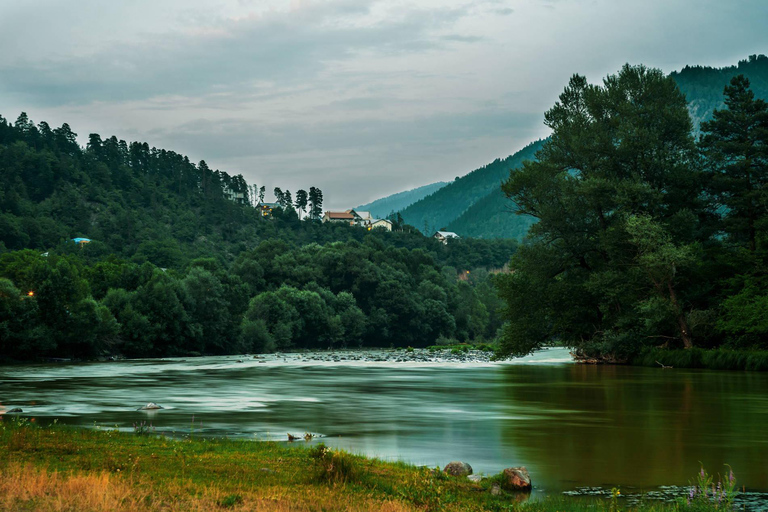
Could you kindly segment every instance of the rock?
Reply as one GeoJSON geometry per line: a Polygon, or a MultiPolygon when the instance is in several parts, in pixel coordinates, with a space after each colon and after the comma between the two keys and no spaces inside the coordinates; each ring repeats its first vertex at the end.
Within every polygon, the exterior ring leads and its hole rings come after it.
{"type": "Polygon", "coordinates": [[[467,476],[468,480],[469,480],[474,483],[478,483],[482,481],[485,477],[481,475],[475,474],[471,474],[467,476]]]}
{"type": "Polygon", "coordinates": [[[513,468],[507,468],[503,471],[502,478],[502,489],[509,491],[521,491],[530,492],[532,488],[530,476],[526,467],[515,467],[513,468]]]}
{"type": "Polygon", "coordinates": [[[490,489],[490,493],[495,496],[501,495],[502,493],[501,486],[497,483],[493,483],[490,489]]]}
{"type": "Polygon", "coordinates": [[[459,461],[453,461],[448,463],[443,470],[446,473],[452,476],[467,476],[473,473],[472,467],[468,463],[459,461]]]}
{"type": "Polygon", "coordinates": [[[15,413],[23,413],[23,410],[20,408],[14,408],[7,411],[8,414],[15,413]]]}
{"type": "Polygon", "coordinates": [[[163,407],[153,402],[151,402],[146,405],[147,406],[143,406],[136,410],[155,410],[164,409],[163,407]]]}

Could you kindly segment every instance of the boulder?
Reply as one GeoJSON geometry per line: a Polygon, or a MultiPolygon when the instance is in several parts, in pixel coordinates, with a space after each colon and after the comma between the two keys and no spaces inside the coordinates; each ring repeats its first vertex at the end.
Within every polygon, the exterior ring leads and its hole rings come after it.
{"type": "Polygon", "coordinates": [[[498,483],[493,483],[490,489],[490,493],[495,496],[498,496],[502,494],[502,492],[501,488],[498,483]]]}
{"type": "Polygon", "coordinates": [[[163,409],[163,407],[153,402],[151,402],[146,405],[139,408],[138,410],[156,410],[163,409]]]}
{"type": "Polygon", "coordinates": [[[20,408],[15,408],[8,410],[7,413],[23,413],[23,410],[20,408]]]}
{"type": "Polygon", "coordinates": [[[467,476],[468,480],[474,483],[479,483],[484,479],[486,478],[481,475],[477,474],[471,474],[467,476]]]}
{"type": "Polygon", "coordinates": [[[472,467],[468,463],[459,461],[453,461],[448,463],[443,470],[446,473],[452,476],[467,476],[473,473],[472,467]]]}
{"type": "Polygon", "coordinates": [[[507,491],[521,491],[530,492],[532,488],[530,476],[526,467],[515,467],[511,468],[506,468],[502,474],[502,488],[507,491]]]}

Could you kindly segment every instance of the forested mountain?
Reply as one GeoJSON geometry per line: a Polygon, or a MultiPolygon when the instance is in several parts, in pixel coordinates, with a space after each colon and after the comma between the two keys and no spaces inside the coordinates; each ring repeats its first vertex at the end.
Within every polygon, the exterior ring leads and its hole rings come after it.
{"type": "Polygon", "coordinates": [[[493,192],[499,190],[501,182],[508,177],[510,169],[517,167],[525,160],[533,158],[541,144],[540,140],[527,146],[513,155],[504,159],[499,159],[456,180],[400,212],[405,222],[428,233],[443,228],[448,227],[451,222],[458,218],[474,204],[493,192]]]}
{"type": "Polygon", "coordinates": [[[487,239],[492,239],[496,238],[522,240],[536,219],[528,215],[518,215],[513,213],[513,205],[500,189],[495,190],[479,200],[467,209],[463,214],[448,225],[447,229],[465,236],[487,239]]]}
{"type": "Polygon", "coordinates": [[[697,134],[701,123],[711,119],[713,110],[724,108],[723,91],[733,76],[741,74],[748,78],[750,82],[750,87],[756,97],[768,99],[768,57],[764,55],[752,55],[748,59],[740,61],[737,65],[720,68],[716,68],[701,66],[686,66],[680,71],[675,71],[670,74],[686,97],[690,114],[697,134]]]}
{"type": "MultiPolygon", "coordinates": [[[[541,140],[503,160],[498,160],[469,174],[402,211],[403,218],[409,223],[420,229],[445,227],[463,236],[490,238],[522,238],[533,221],[530,217],[509,214],[512,205],[501,192],[498,186],[500,180],[506,179],[509,170],[519,167],[523,160],[532,158],[541,145],[541,140]]],[[[743,74],[750,80],[751,88],[757,98],[768,98],[768,58],[764,55],[753,55],[734,66],[720,68],[689,66],[670,74],[686,97],[696,134],[701,123],[710,119],[714,110],[723,108],[723,90],[733,76],[743,74]]]]}
{"type": "Polygon", "coordinates": [[[371,212],[372,216],[376,218],[387,218],[391,214],[402,210],[447,185],[447,182],[438,182],[397,193],[357,207],[356,209],[371,212]]]}
{"type": "Polygon", "coordinates": [[[36,125],[23,113],[13,124],[0,117],[0,360],[48,357],[91,357],[120,354],[133,357],[249,352],[344,346],[424,346],[441,337],[465,341],[493,339],[500,327],[499,302],[486,269],[502,268],[516,249],[515,241],[452,240],[447,246],[399,223],[393,232],[299,218],[297,211],[307,206],[316,211],[321,208],[322,192],[311,186],[309,194],[297,192],[295,204],[289,191],[275,189],[281,205],[266,216],[248,200],[265,193],[239,176],[233,177],[170,151],[91,134],[86,148],[80,147],[68,124],[52,130],[44,121],[36,125]],[[87,238],[90,242],[76,243],[73,238],[87,238]]]}

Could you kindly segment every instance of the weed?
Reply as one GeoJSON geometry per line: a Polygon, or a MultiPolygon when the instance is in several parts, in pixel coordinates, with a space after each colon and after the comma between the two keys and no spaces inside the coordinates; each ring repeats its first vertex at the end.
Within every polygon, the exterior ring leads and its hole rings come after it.
{"type": "Polygon", "coordinates": [[[344,483],[358,480],[358,468],[353,456],[345,452],[332,450],[322,443],[309,450],[310,457],[314,460],[317,470],[317,475],[320,481],[335,483],[344,483]]]}
{"type": "Polygon", "coordinates": [[[218,501],[218,505],[223,508],[232,508],[243,503],[243,497],[238,494],[230,494],[218,501]]]}

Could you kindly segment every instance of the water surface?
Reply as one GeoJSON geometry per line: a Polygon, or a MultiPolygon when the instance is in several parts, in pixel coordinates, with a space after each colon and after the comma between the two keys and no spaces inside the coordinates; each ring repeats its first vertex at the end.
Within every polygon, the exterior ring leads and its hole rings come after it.
{"type": "Polygon", "coordinates": [[[258,359],[230,357],[34,365],[0,367],[0,413],[17,406],[42,422],[58,418],[60,422],[89,427],[98,425],[132,431],[134,423],[145,421],[169,435],[206,435],[261,440],[286,440],[288,432],[299,435],[309,431],[323,435],[320,441],[366,455],[439,467],[452,460],[467,460],[477,472],[494,473],[511,466],[527,465],[539,492],[557,492],[587,486],[651,489],[664,485],[685,485],[699,469],[699,460],[712,472],[722,471],[724,463],[732,465],[740,483],[754,490],[768,491],[768,375],[761,373],[576,365],[562,349],[551,349],[523,359],[502,363],[313,361],[306,355],[277,355],[258,359]],[[135,411],[150,400],[166,408],[156,412],[135,411]]]}

